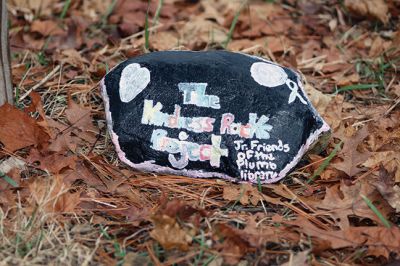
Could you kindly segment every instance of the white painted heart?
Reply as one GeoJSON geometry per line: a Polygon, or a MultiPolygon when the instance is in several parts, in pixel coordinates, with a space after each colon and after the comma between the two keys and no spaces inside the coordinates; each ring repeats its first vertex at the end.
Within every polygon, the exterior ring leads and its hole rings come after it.
{"type": "Polygon", "coordinates": [[[138,94],[144,90],[150,81],[150,71],[145,67],[141,67],[138,63],[134,63],[125,67],[122,72],[119,84],[120,92],[120,97],[121,101],[127,103],[134,99],[138,94]]]}
{"type": "Polygon", "coordinates": [[[262,86],[273,87],[279,86],[285,84],[287,79],[288,79],[288,76],[284,70],[284,69],[276,65],[263,62],[257,62],[252,64],[251,69],[250,68],[251,75],[256,82],[262,86]]]}

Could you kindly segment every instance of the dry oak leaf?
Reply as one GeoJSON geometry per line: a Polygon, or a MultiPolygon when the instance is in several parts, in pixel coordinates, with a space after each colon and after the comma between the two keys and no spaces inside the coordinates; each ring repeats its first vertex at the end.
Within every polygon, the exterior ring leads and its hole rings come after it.
{"type": "Polygon", "coordinates": [[[400,182],[400,154],[394,151],[385,151],[383,152],[376,152],[371,155],[362,165],[366,167],[372,168],[377,166],[382,163],[389,172],[393,172],[394,174],[395,182],[400,182]]]}
{"type": "Polygon", "coordinates": [[[218,224],[214,227],[217,235],[224,240],[221,244],[215,246],[222,250],[222,254],[224,255],[224,262],[230,265],[237,265],[241,258],[251,249],[251,245],[248,241],[244,236],[246,234],[245,230],[241,230],[237,229],[225,224],[218,224]]]}
{"type": "Polygon", "coordinates": [[[316,89],[308,83],[306,83],[305,88],[305,90],[309,98],[313,105],[322,116],[324,117],[324,116],[326,112],[327,108],[335,96],[331,95],[327,95],[316,89]]]}
{"type": "Polygon", "coordinates": [[[57,23],[55,21],[51,20],[45,20],[43,21],[39,20],[35,20],[31,25],[31,31],[39,33],[45,37],[49,36],[60,35],[64,35],[65,33],[65,31],[59,27],[57,23]]]}
{"type": "Polygon", "coordinates": [[[245,184],[224,186],[223,191],[223,199],[231,201],[239,201],[243,205],[247,205],[252,204],[250,205],[256,206],[260,201],[264,200],[270,203],[281,205],[282,203],[278,198],[274,198],[263,194],[259,191],[258,191],[257,187],[250,185],[252,184],[245,183],[245,184]]]}
{"type": "Polygon", "coordinates": [[[350,227],[348,216],[351,215],[356,215],[362,217],[367,217],[380,224],[381,222],[374,212],[370,209],[360,195],[361,194],[365,195],[372,201],[376,203],[375,207],[386,217],[392,210],[385,201],[376,189],[374,185],[369,183],[368,180],[362,180],[364,181],[351,186],[348,186],[343,183],[326,188],[326,194],[323,200],[321,201],[310,203],[313,207],[320,209],[329,210],[330,215],[336,220],[342,230],[350,227]]]}
{"type": "Polygon", "coordinates": [[[189,247],[188,245],[192,242],[192,236],[187,232],[181,228],[176,219],[170,217],[166,215],[154,215],[151,219],[154,225],[154,229],[150,232],[150,236],[154,239],[159,243],[160,243],[162,247],[166,249],[170,249],[177,248],[183,251],[187,251],[189,247]]]}
{"type": "Polygon", "coordinates": [[[18,9],[20,9],[24,11],[26,11],[26,9],[33,10],[36,16],[37,15],[41,15],[50,16],[52,13],[51,7],[54,5],[54,1],[50,0],[13,0],[9,1],[9,3],[18,9]]]}
{"type": "Polygon", "coordinates": [[[336,81],[336,85],[339,86],[345,86],[358,83],[360,79],[360,75],[359,77],[358,73],[354,73],[348,76],[343,76],[341,72],[340,75],[334,76],[333,75],[333,79],[336,81]]]}
{"type": "Polygon", "coordinates": [[[299,239],[298,235],[293,232],[288,232],[285,227],[281,226],[280,227],[272,226],[258,226],[254,217],[249,216],[247,222],[246,227],[242,229],[235,228],[226,224],[220,223],[216,225],[213,236],[218,239],[223,239],[223,242],[216,242],[215,248],[222,250],[225,262],[230,265],[236,265],[243,256],[247,253],[253,253],[257,249],[261,249],[265,246],[267,242],[285,242],[298,243],[299,239]]]}
{"type": "Polygon", "coordinates": [[[325,120],[331,127],[333,132],[335,132],[340,126],[343,120],[342,118],[343,114],[344,104],[344,96],[338,94],[331,100],[326,108],[321,108],[324,110],[323,111],[322,115],[325,120]]]}
{"type": "MultiPolygon", "coordinates": [[[[72,185],[76,180],[83,180],[88,186],[93,187],[100,191],[109,192],[106,188],[104,184],[101,180],[95,173],[96,172],[89,168],[84,164],[84,162],[77,160],[74,168],[63,171],[63,179],[64,183],[68,185],[72,185]]],[[[127,196],[130,200],[129,193],[132,191],[126,190],[128,191],[124,191],[124,196],[127,196]]]]}
{"type": "Polygon", "coordinates": [[[202,216],[206,216],[206,212],[202,210],[193,207],[181,201],[177,200],[168,201],[160,200],[163,202],[155,215],[152,216],[150,220],[154,223],[154,229],[149,235],[159,242],[164,248],[168,249],[177,248],[184,251],[188,250],[188,246],[192,241],[192,237],[193,233],[181,227],[177,220],[190,223],[189,218],[195,218],[197,214],[202,216]]]}
{"type": "Polygon", "coordinates": [[[362,143],[365,138],[369,136],[369,132],[367,126],[364,126],[361,130],[357,131],[353,136],[349,138],[344,140],[344,145],[342,150],[338,153],[337,157],[341,157],[343,161],[332,164],[333,167],[344,172],[349,176],[352,177],[362,171],[358,166],[366,161],[369,158],[370,154],[368,151],[362,153],[357,150],[357,147],[362,143]]]}
{"type": "Polygon", "coordinates": [[[62,56],[59,60],[67,63],[73,66],[73,67],[85,69],[85,64],[90,65],[90,62],[80,54],[77,50],[73,49],[66,49],[61,51],[62,56]]]}
{"type": "Polygon", "coordinates": [[[181,42],[181,45],[187,45],[195,43],[203,43],[207,44],[211,41],[218,43],[223,43],[226,39],[226,30],[221,26],[209,20],[204,19],[197,16],[195,16],[189,22],[185,23],[183,27],[178,28],[179,33],[181,42]]]}
{"type": "Polygon", "coordinates": [[[372,255],[381,255],[388,258],[390,252],[400,252],[400,228],[393,226],[390,228],[379,226],[363,227],[350,227],[343,230],[333,230],[327,231],[319,228],[306,219],[301,217],[295,221],[285,221],[285,223],[293,225],[299,228],[298,231],[306,234],[317,239],[325,241],[327,244],[326,249],[332,248],[333,249],[338,249],[348,247],[357,248],[355,247],[367,246],[368,248],[367,254],[372,255]]]}
{"type": "Polygon", "coordinates": [[[80,193],[69,193],[68,188],[63,182],[62,176],[59,175],[51,176],[52,180],[49,179],[39,178],[36,179],[28,185],[28,187],[31,193],[31,198],[28,200],[31,204],[31,210],[33,211],[37,205],[41,205],[41,207],[44,211],[49,213],[58,212],[73,212],[75,208],[80,202],[80,193]]]}
{"type": "Polygon", "coordinates": [[[104,14],[104,11],[107,10],[113,5],[111,0],[100,0],[102,1],[96,0],[86,0],[82,2],[82,7],[81,7],[83,11],[82,13],[86,16],[90,17],[93,21],[97,21],[102,14],[104,14]]]}
{"type": "Polygon", "coordinates": [[[400,186],[396,185],[395,184],[395,180],[393,180],[394,172],[395,171],[389,171],[381,164],[379,168],[379,179],[374,182],[374,185],[378,190],[382,196],[388,203],[390,206],[396,210],[396,212],[400,212],[400,186]]]}
{"type": "Polygon", "coordinates": [[[170,50],[176,47],[178,47],[179,43],[177,34],[176,34],[172,32],[165,31],[161,32],[158,32],[153,35],[150,46],[155,50],[161,51],[166,50],[170,50]]]}
{"type": "Polygon", "coordinates": [[[48,132],[51,138],[51,140],[47,149],[50,152],[64,152],[70,150],[75,152],[78,145],[81,141],[81,139],[77,137],[71,132],[74,128],[64,124],[47,117],[45,121],[37,122],[40,126],[46,129],[46,132],[48,132]]]}
{"type": "Polygon", "coordinates": [[[397,211],[395,212],[400,212],[400,186],[397,185],[393,186],[384,186],[378,185],[378,189],[382,195],[387,201],[390,205],[392,207],[397,211]]]}
{"type": "Polygon", "coordinates": [[[96,134],[98,134],[98,128],[93,125],[92,120],[91,113],[91,109],[81,106],[77,104],[71,99],[69,99],[68,104],[68,109],[64,112],[66,113],[66,117],[71,124],[72,129],[76,136],[89,142],[90,143],[94,143],[96,140],[96,134]]]}
{"type": "Polygon", "coordinates": [[[236,185],[226,186],[223,189],[223,197],[225,200],[234,201],[239,201],[242,205],[246,205],[251,204],[255,206],[257,205],[260,200],[262,200],[262,198],[259,194],[258,190],[252,186],[248,184],[244,184],[240,185],[236,185]]]}
{"type": "Polygon", "coordinates": [[[345,0],[344,5],[352,14],[364,17],[368,17],[380,20],[381,22],[385,24],[387,23],[389,19],[388,14],[389,14],[388,9],[388,7],[384,0],[345,0]]]}
{"type": "Polygon", "coordinates": [[[42,131],[40,127],[37,125],[36,120],[27,115],[27,114],[8,104],[6,104],[0,107],[0,141],[6,147],[4,148],[12,152],[13,152],[22,148],[34,145],[34,146],[38,146],[42,142],[46,142],[48,138],[48,135],[42,131]]]}
{"type": "Polygon", "coordinates": [[[168,217],[178,218],[180,222],[181,221],[185,222],[189,222],[191,217],[195,215],[199,215],[203,217],[207,216],[207,212],[205,210],[199,209],[196,208],[182,201],[175,199],[164,203],[159,207],[158,214],[170,216],[168,217]]]}
{"type": "Polygon", "coordinates": [[[75,169],[77,159],[78,159],[76,155],[71,155],[69,156],[57,153],[49,154],[44,154],[40,153],[37,149],[32,149],[27,159],[28,162],[33,163],[39,163],[38,168],[47,171],[51,173],[56,174],[60,173],[63,169],[67,168],[71,169],[75,169]]]}

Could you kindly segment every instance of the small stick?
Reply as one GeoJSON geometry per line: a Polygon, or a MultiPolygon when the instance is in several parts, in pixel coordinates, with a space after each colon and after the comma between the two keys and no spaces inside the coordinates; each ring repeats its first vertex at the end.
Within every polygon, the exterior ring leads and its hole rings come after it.
{"type": "Polygon", "coordinates": [[[19,100],[21,101],[27,97],[31,92],[37,89],[48,81],[59,71],[60,67],[60,65],[57,65],[49,74],[38,83],[27,91],[23,96],[21,96],[19,100]]]}
{"type": "Polygon", "coordinates": [[[396,108],[396,106],[400,104],[400,96],[393,105],[385,112],[384,116],[388,116],[391,111],[395,108],[396,108]]]}

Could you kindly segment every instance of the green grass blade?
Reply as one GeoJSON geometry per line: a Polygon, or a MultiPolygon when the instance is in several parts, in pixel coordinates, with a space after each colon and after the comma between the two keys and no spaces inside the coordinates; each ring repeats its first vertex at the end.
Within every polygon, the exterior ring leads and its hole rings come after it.
{"type": "Polygon", "coordinates": [[[145,39],[145,50],[148,51],[149,49],[149,21],[148,21],[150,5],[150,1],[149,0],[148,5],[145,18],[145,35],[144,33],[145,39]]]}
{"type": "Polygon", "coordinates": [[[154,17],[153,26],[157,25],[158,23],[159,18],[162,8],[164,1],[165,0],[159,0],[156,12],[154,17]]]}
{"type": "Polygon", "coordinates": [[[262,186],[261,181],[259,175],[257,178],[257,183],[259,192],[262,192],[262,186]]]}
{"type": "Polygon", "coordinates": [[[6,173],[0,172],[0,178],[2,178],[9,184],[13,187],[15,188],[18,187],[18,184],[10,177],[5,174],[6,173]]]}
{"type": "Polygon", "coordinates": [[[109,16],[110,16],[114,9],[117,2],[117,0],[113,0],[111,4],[107,9],[103,16],[102,15],[101,23],[102,27],[106,26],[107,24],[107,20],[109,16]]]}
{"type": "Polygon", "coordinates": [[[322,173],[329,164],[331,160],[335,157],[337,153],[340,149],[343,142],[344,141],[340,141],[329,155],[318,168],[313,174],[307,181],[308,184],[314,181],[314,179],[322,173]]]}
{"type": "Polygon", "coordinates": [[[375,214],[380,220],[384,225],[385,227],[390,228],[391,228],[391,226],[387,219],[382,215],[382,214],[375,206],[365,195],[361,194],[362,199],[365,201],[368,206],[375,214]]]}
{"type": "Polygon", "coordinates": [[[62,11],[60,15],[60,18],[61,20],[64,19],[70,6],[71,2],[71,0],[66,0],[63,7],[62,11]]]}
{"type": "Polygon", "coordinates": [[[247,1],[248,0],[244,0],[246,1],[243,1],[240,7],[236,13],[232,22],[230,28],[229,32],[228,32],[226,40],[222,43],[223,48],[226,49],[227,46],[231,40],[233,35],[234,30],[238,21],[240,14],[245,5],[246,5],[247,1]]]}

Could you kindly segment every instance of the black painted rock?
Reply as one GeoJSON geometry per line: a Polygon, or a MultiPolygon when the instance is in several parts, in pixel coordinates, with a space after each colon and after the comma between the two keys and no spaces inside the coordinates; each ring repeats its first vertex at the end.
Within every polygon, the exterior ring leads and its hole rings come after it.
{"type": "Polygon", "coordinates": [[[107,74],[101,83],[109,132],[121,160],[135,169],[154,172],[185,175],[193,177],[218,177],[234,181],[245,181],[255,183],[271,183],[279,180],[288,174],[322,133],[329,131],[329,127],[318,114],[305,95],[300,77],[296,72],[260,58],[243,54],[221,51],[199,52],[177,51],[165,51],[152,53],[130,59],[120,64],[107,74]]]}

